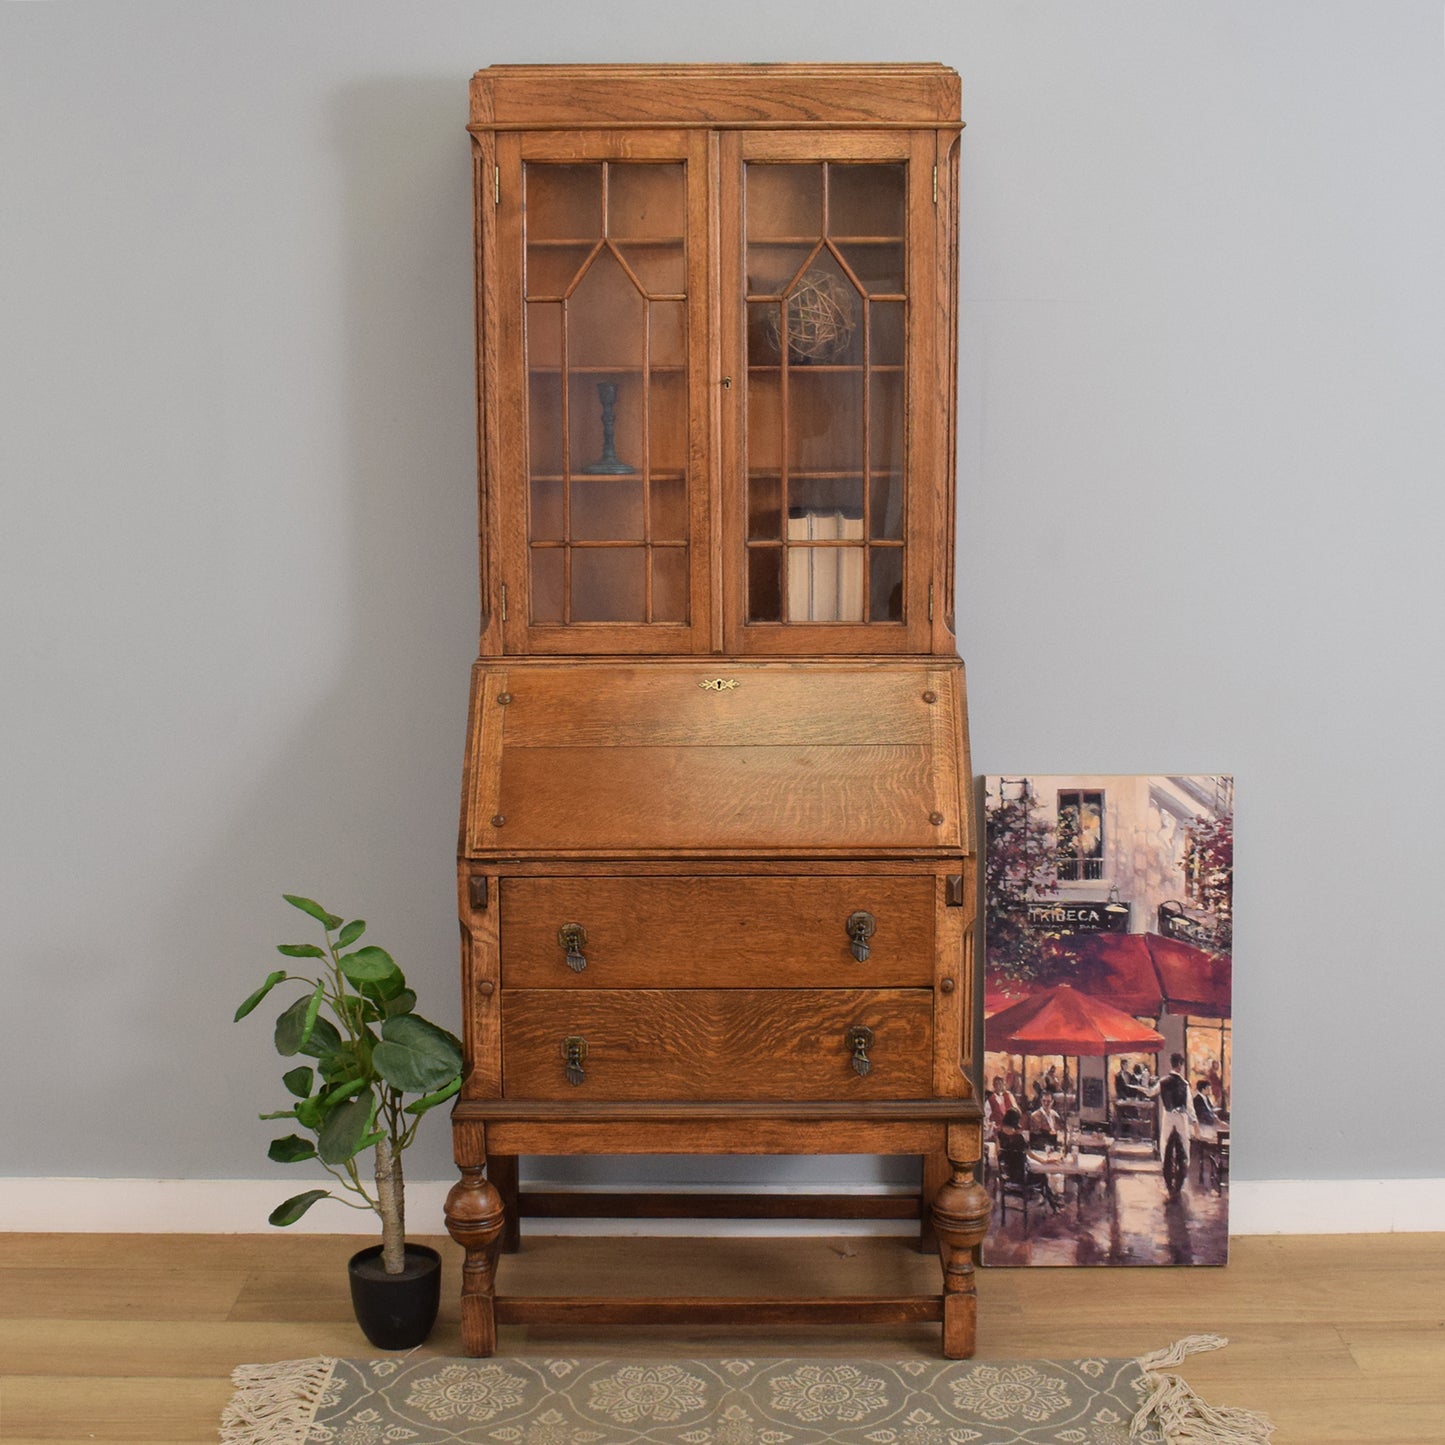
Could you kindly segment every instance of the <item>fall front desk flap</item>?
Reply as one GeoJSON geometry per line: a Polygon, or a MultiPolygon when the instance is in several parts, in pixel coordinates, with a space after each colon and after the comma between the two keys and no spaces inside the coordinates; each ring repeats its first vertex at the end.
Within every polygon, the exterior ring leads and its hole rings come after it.
{"type": "Polygon", "coordinates": [[[790,851],[862,854],[972,851],[962,665],[952,660],[737,663],[704,657],[680,661],[603,663],[533,661],[479,665],[474,669],[466,812],[461,837],[463,857],[634,853],[790,851]]]}

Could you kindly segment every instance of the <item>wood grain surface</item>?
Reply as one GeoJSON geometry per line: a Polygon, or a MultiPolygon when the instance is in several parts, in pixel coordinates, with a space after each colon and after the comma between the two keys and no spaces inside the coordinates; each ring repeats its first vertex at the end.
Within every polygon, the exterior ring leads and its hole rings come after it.
{"type": "MultiPolygon", "coordinates": [[[[1439,1445],[1445,1412],[1445,1338],[1439,1306],[1445,1295],[1445,1233],[1236,1238],[1228,1269],[1008,1269],[979,1271],[980,1360],[1135,1356],[1205,1328],[1229,1337],[1228,1349],[1187,1359],[1179,1371],[1208,1401],[1264,1411],[1275,1420],[1277,1445],[1439,1445]]],[[[0,1234],[0,1438],[8,1445],[138,1442],[212,1445],[236,1365],[322,1354],[364,1358],[368,1349],[352,1318],[344,1262],[364,1242],[356,1236],[267,1235],[0,1234]]],[[[589,1298],[636,1291],[652,1296],[768,1297],[792,1290],[820,1299],[926,1294],[937,1287],[938,1262],[917,1252],[912,1237],[656,1238],[554,1237],[529,1229],[521,1252],[500,1261],[502,1291],[531,1299],[568,1290],[589,1298]]],[[[502,1325],[499,1352],[533,1358],[580,1354],[679,1358],[728,1354],[890,1358],[935,1355],[939,1330],[932,1324],[695,1325],[658,1321],[617,1329],[577,1323],[571,1326],[502,1325]]],[[[442,1316],[420,1355],[439,1359],[460,1354],[458,1291],[461,1251],[445,1237],[418,1237],[442,1251],[442,1316]]]]}
{"type": "Polygon", "coordinates": [[[591,1093],[606,1099],[864,1100],[926,1096],[931,1086],[932,996],[930,990],[649,990],[562,993],[552,990],[505,990],[503,994],[503,1095],[509,1099],[565,1099],[591,1093]],[[864,1077],[854,1071],[844,1034],[856,1024],[873,1030],[872,1070],[864,1077]],[[586,1082],[578,1088],[568,1083],[563,1066],[563,1039],[579,1035],[587,1040],[586,1082]]]}
{"type": "Polygon", "coordinates": [[[502,980],[507,987],[595,990],[610,988],[878,987],[931,986],[934,972],[935,879],[927,875],[910,878],[801,876],[774,878],[507,878],[501,886],[502,980]],[[877,922],[866,963],[854,959],[846,922],[857,910],[870,912],[877,922]],[[557,932],[569,921],[585,927],[587,968],[578,973],[569,968],[557,932]]]}
{"type": "Polygon", "coordinates": [[[939,64],[733,65],[657,66],[646,65],[494,66],[476,73],[471,86],[471,127],[481,129],[509,126],[537,129],[627,123],[650,125],[693,123],[711,128],[732,124],[798,127],[816,121],[827,125],[900,124],[919,126],[957,121],[961,84],[957,73],[939,64]]]}

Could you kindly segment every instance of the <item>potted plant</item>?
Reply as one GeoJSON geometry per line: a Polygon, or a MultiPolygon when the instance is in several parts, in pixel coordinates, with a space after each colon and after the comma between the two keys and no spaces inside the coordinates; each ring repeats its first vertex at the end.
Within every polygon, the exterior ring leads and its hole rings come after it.
{"type": "Polygon", "coordinates": [[[285,1059],[300,1056],[316,1061],[287,1070],[282,1081],[295,1102],[288,1108],[260,1115],[263,1120],[294,1119],[302,1130],[271,1141],[268,1157],[282,1164],[318,1160],[346,1193],[313,1188],[283,1201],[268,1217],[273,1226],[291,1225],[320,1199],[332,1198],[380,1216],[383,1242],[354,1255],[349,1266],[356,1317],[368,1339],[379,1348],[405,1349],[424,1341],[434,1322],[439,1302],[440,1256],[429,1247],[405,1243],[403,1152],[413,1141],[422,1116],[459,1092],[464,1061],[459,1040],[415,1012],[416,997],[390,954],[376,946],[355,947],[367,927],[362,919],[346,922],[311,899],[283,894],[287,902],[316,921],[324,930],[324,944],[288,943],[278,947],[287,958],[314,960],[316,977],[277,969],[235,1010],[236,1021],[248,1015],[279,985],[298,982],[306,988],[276,1019],[275,1048],[285,1059]],[[368,1189],[357,1161],[370,1150],[374,1155],[372,1187],[368,1189]]]}

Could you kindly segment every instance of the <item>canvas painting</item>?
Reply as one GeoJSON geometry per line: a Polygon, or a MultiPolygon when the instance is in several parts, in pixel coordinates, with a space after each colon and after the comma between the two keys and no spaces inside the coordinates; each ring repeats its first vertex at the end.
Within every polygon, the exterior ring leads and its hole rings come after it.
{"type": "Polygon", "coordinates": [[[985,797],[985,1169],[995,1217],[981,1257],[990,1265],[1220,1265],[1227,1261],[1232,1048],[1231,1044],[1233,778],[1218,775],[988,776],[985,797]]]}

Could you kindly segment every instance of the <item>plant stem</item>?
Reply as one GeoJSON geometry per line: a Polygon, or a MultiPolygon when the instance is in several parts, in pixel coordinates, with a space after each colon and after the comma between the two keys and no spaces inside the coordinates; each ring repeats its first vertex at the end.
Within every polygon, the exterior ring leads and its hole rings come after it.
{"type": "Polygon", "coordinates": [[[405,1260],[402,1179],[400,1154],[393,1149],[392,1139],[389,1134],[377,1143],[375,1151],[375,1176],[378,1198],[378,1208],[382,1221],[382,1259],[385,1273],[396,1274],[403,1272],[405,1260]]]}

